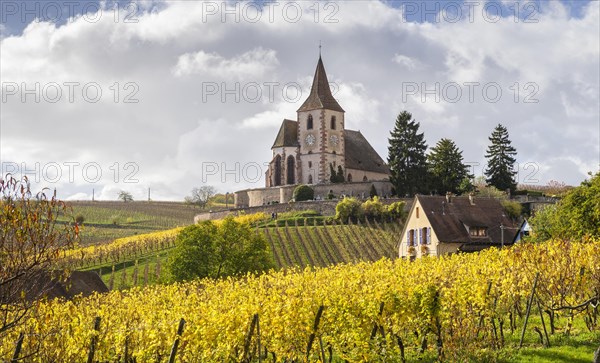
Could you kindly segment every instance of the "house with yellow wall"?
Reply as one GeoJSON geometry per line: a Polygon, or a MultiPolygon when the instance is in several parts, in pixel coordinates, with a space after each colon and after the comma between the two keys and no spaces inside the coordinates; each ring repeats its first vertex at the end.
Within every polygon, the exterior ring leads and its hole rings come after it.
{"type": "Polygon", "coordinates": [[[513,245],[520,230],[520,225],[508,217],[500,201],[494,198],[477,198],[471,195],[467,197],[456,197],[449,194],[445,196],[416,195],[402,233],[402,241],[399,246],[399,257],[413,259],[427,255],[436,256],[460,252],[474,252],[493,246],[499,247],[513,245]]]}

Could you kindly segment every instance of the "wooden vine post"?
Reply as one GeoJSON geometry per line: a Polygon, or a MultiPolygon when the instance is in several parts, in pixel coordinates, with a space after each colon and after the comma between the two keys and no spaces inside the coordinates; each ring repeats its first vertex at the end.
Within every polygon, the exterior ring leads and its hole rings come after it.
{"type": "Polygon", "coordinates": [[[12,358],[11,363],[16,363],[18,362],[20,353],[22,348],[22,344],[24,339],[24,334],[25,333],[21,332],[17,341],[15,347],[14,353],[12,358]]]}
{"type": "Polygon", "coordinates": [[[533,300],[535,295],[535,291],[537,286],[539,276],[539,272],[537,272],[535,277],[533,286],[530,297],[528,301],[525,319],[520,339],[519,346],[519,350],[522,346],[526,329],[531,310],[531,306],[533,305],[533,300]]]}
{"type": "Polygon", "coordinates": [[[100,317],[96,317],[94,323],[94,331],[90,342],[90,346],[87,361],[87,363],[93,363],[96,347],[97,344],[101,318],[100,317]]]}
{"type": "Polygon", "coordinates": [[[179,325],[177,331],[177,337],[176,337],[171,350],[168,362],[170,363],[174,363],[178,348],[179,344],[180,338],[183,332],[185,324],[185,321],[182,317],[179,322],[179,325]]]}
{"type": "Polygon", "coordinates": [[[260,335],[259,318],[259,314],[254,314],[248,331],[246,337],[244,345],[243,358],[243,362],[251,362],[251,355],[250,346],[255,329],[257,333],[257,347],[259,359],[259,362],[262,362],[261,351],[260,335]]]}
{"type": "MultiPolygon", "coordinates": [[[[306,353],[306,360],[310,362],[310,352],[316,336],[322,315],[324,310],[324,306],[322,305],[321,304],[316,315],[313,327],[313,332],[310,334],[306,353]]],[[[321,344],[321,349],[322,361],[325,362],[325,357],[324,352],[322,348],[322,342],[321,344]]]]}
{"type": "Polygon", "coordinates": [[[537,305],[540,315],[541,321],[543,328],[546,341],[545,347],[550,347],[550,344],[548,334],[545,323],[543,315],[543,311],[542,311],[540,306],[539,299],[536,299],[537,305]]]}

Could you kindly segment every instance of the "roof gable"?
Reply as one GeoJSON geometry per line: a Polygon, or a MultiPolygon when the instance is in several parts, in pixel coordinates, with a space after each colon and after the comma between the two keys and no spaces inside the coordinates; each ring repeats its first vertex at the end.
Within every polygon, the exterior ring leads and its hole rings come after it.
{"type": "Polygon", "coordinates": [[[295,147],[299,146],[298,139],[298,122],[292,120],[284,119],[282,123],[273,145],[271,149],[278,147],[295,147]]]}

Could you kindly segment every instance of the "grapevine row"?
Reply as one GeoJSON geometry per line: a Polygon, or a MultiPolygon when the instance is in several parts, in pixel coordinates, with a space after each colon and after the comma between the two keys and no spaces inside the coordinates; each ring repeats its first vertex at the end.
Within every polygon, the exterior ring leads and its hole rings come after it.
{"type": "MultiPolygon", "coordinates": [[[[261,354],[265,349],[270,355],[263,362],[316,361],[322,358],[322,352],[330,352],[338,361],[403,361],[436,356],[445,361],[457,361],[476,354],[479,360],[487,361],[495,357],[494,350],[502,347],[515,348],[522,329],[528,329],[523,345],[536,345],[536,328],[525,324],[529,314],[543,316],[547,310],[553,312],[557,334],[568,334],[573,321],[585,322],[587,329],[598,338],[598,303],[600,299],[600,242],[576,243],[557,241],[540,244],[521,244],[503,250],[491,249],[475,254],[420,259],[413,262],[405,260],[367,262],[301,271],[280,271],[258,276],[248,275],[241,279],[208,280],[164,286],[158,285],[108,293],[69,301],[56,300],[38,303],[23,325],[0,339],[0,360],[9,360],[21,332],[25,337],[20,355],[33,362],[85,362],[92,337],[95,344],[95,361],[119,361],[127,347],[129,356],[139,361],[165,360],[176,337],[178,322],[185,318],[176,358],[177,362],[204,362],[243,361],[245,353],[255,351],[256,331],[248,328],[260,319],[261,354]],[[96,331],[93,323],[96,316],[101,323],[96,331]],[[313,349],[307,349],[307,342],[312,342],[313,349]]],[[[547,335],[552,336],[552,329],[547,329],[547,335]]]]}

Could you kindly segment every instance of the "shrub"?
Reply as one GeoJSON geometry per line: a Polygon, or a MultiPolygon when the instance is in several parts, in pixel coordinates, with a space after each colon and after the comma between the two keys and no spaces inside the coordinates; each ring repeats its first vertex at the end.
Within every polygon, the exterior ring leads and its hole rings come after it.
{"type": "Polygon", "coordinates": [[[379,220],[384,214],[385,210],[385,206],[381,202],[377,196],[374,196],[371,200],[367,200],[362,204],[362,208],[365,218],[372,220],[379,220]]]}
{"type": "Polygon", "coordinates": [[[86,218],[82,215],[77,215],[75,219],[75,220],[78,225],[82,225],[84,223],[85,219],[86,218]]]}
{"type": "Polygon", "coordinates": [[[293,195],[294,200],[297,201],[302,201],[313,200],[314,198],[314,191],[310,186],[306,185],[300,185],[295,188],[293,195]]]}
{"type": "Polygon", "coordinates": [[[347,223],[350,218],[354,220],[358,220],[361,216],[362,212],[361,203],[354,198],[346,197],[336,205],[336,212],[335,219],[344,222],[342,223],[347,223]]]}
{"type": "Polygon", "coordinates": [[[539,240],[541,237],[563,239],[600,238],[600,173],[597,173],[577,187],[569,190],[561,201],[554,206],[550,206],[536,212],[533,218],[530,219],[534,234],[539,240]]]}
{"type": "Polygon", "coordinates": [[[384,214],[385,219],[390,218],[394,220],[400,220],[404,221],[406,219],[407,215],[406,211],[405,210],[405,202],[403,201],[399,201],[391,204],[386,207],[385,216],[384,214]]]}
{"type": "Polygon", "coordinates": [[[110,218],[112,224],[115,225],[119,225],[121,220],[121,217],[118,215],[112,215],[110,218]]]}
{"type": "Polygon", "coordinates": [[[521,204],[515,201],[513,201],[505,200],[501,202],[505,212],[506,212],[509,217],[515,220],[520,217],[522,213],[522,209],[523,209],[521,204]]]}

